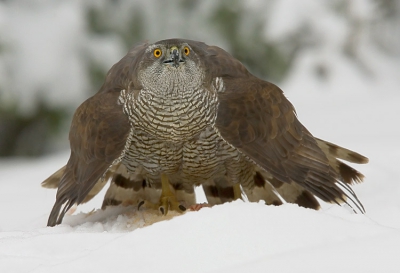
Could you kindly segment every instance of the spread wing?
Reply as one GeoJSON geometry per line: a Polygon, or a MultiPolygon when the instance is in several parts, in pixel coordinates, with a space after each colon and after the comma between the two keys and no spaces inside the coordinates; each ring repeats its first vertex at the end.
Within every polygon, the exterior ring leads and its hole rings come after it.
{"type": "Polygon", "coordinates": [[[298,120],[294,108],[277,86],[257,78],[249,73],[243,65],[223,50],[217,47],[207,47],[200,45],[204,50],[205,63],[211,78],[222,77],[225,89],[218,94],[219,104],[216,126],[224,140],[244,154],[276,180],[283,183],[296,184],[325,201],[337,203],[348,203],[349,198],[357,210],[364,212],[363,208],[356,196],[340,173],[332,167],[329,160],[313,136],[298,120]]]}
{"type": "Polygon", "coordinates": [[[128,118],[123,112],[122,106],[118,102],[119,94],[122,89],[127,89],[129,85],[135,79],[131,79],[133,65],[146,47],[145,43],[135,47],[119,62],[112,67],[107,75],[106,80],[99,92],[92,96],[79,106],[74,115],[69,134],[71,153],[69,160],[61,177],[59,184],[55,203],[49,217],[48,226],[53,226],[60,223],[68,209],[75,203],[79,204],[83,202],[96,183],[100,180],[111,165],[121,154],[124,148],[130,128],[128,118]]]}
{"type": "MultiPolygon", "coordinates": [[[[111,167],[105,174],[104,177],[103,177],[99,179],[91,190],[86,197],[81,203],[85,203],[89,201],[99,193],[113,174],[113,169],[115,168],[114,165],[112,169],[111,167]]],[[[41,184],[42,187],[50,189],[57,189],[59,185],[61,178],[65,171],[66,167],[66,165],[65,165],[46,179],[41,184]]]]}

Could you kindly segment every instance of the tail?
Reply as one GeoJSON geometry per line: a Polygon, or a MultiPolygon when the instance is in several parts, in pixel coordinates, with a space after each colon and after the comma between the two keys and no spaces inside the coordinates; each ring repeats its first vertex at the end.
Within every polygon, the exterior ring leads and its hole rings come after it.
{"type": "Polygon", "coordinates": [[[360,154],[332,143],[316,138],[315,138],[318,145],[327,157],[331,166],[341,177],[346,184],[351,184],[360,183],[364,180],[364,175],[358,171],[344,163],[340,160],[344,160],[351,163],[360,164],[366,164],[369,160],[364,156],[360,154]]]}

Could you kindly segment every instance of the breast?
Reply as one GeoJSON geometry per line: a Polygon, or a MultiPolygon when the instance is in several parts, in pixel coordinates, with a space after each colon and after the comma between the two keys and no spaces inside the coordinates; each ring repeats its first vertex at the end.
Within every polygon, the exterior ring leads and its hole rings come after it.
{"type": "Polygon", "coordinates": [[[182,161],[183,153],[183,143],[168,142],[140,130],[132,130],[128,138],[129,145],[124,155],[123,162],[130,172],[134,172],[139,167],[143,169],[146,174],[157,177],[163,173],[169,173],[169,174],[178,172],[182,161]]]}
{"type": "Polygon", "coordinates": [[[121,92],[121,101],[124,105],[124,112],[128,115],[132,129],[128,139],[128,147],[123,162],[132,173],[139,167],[143,169],[151,180],[156,180],[163,173],[167,174],[176,181],[196,184],[217,176],[225,175],[226,171],[223,163],[238,157],[238,152],[225,143],[214,128],[218,104],[215,90],[211,91],[202,89],[176,90],[170,94],[159,94],[143,88],[135,97],[133,93],[121,92]]]}
{"type": "Polygon", "coordinates": [[[151,181],[157,181],[162,173],[167,174],[170,178],[172,183],[187,183],[191,185],[203,183],[208,180],[224,176],[233,169],[235,172],[241,170],[242,158],[238,151],[232,148],[224,142],[212,127],[206,127],[197,137],[189,140],[178,143],[165,141],[159,139],[144,132],[137,131],[133,131],[129,137],[130,145],[123,158],[123,162],[127,167],[130,172],[135,172],[136,168],[143,169],[146,177],[151,181]],[[226,170],[226,165],[230,165],[230,170],[226,170]]]}
{"type": "Polygon", "coordinates": [[[128,115],[134,130],[142,131],[160,140],[176,142],[177,143],[189,140],[197,135],[208,126],[213,126],[216,118],[217,97],[208,91],[200,89],[188,90],[180,92],[175,91],[172,95],[159,94],[143,88],[135,98],[132,94],[125,94],[124,103],[124,112],[128,115]]]}

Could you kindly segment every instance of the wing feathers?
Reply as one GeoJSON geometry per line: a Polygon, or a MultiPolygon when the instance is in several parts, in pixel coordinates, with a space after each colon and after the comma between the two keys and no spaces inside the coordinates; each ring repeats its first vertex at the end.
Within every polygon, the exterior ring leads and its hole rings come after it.
{"type": "MultiPolygon", "coordinates": [[[[344,203],[350,197],[357,203],[356,195],[346,193],[335,184],[342,180],[347,182],[350,178],[361,179],[361,175],[353,172],[350,168],[339,163],[336,157],[341,157],[359,162],[366,161],[362,156],[354,153],[345,153],[335,145],[315,139],[298,120],[293,107],[279,88],[271,84],[252,77],[238,79],[224,78],[226,86],[225,92],[219,95],[220,103],[216,126],[224,139],[247,156],[276,179],[285,183],[296,183],[306,190],[327,202],[344,203]],[[335,158],[329,161],[328,156],[335,158]],[[233,93],[235,98],[230,98],[233,93]]],[[[307,198],[307,193],[302,197],[307,198]]]]}
{"type": "Polygon", "coordinates": [[[326,153],[330,155],[339,159],[342,159],[352,163],[362,164],[366,164],[370,160],[364,156],[360,154],[350,150],[324,140],[318,139],[320,138],[315,138],[320,148],[326,153]]]}
{"type": "Polygon", "coordinates": [[[107,74],[106,80],[99,92],[81,104],[75,112],[71,126],[69,138],[70,137],[71,155],[59,184],[56,200],[52,211],[49,218],[48,225],[53,226],[61,222],[66,211],[75,203],[82,203],[95,185],[103,176],[111,165],[121,154],[125,146],[130,127],[128,119],[118,101],[120,91],[136,84],[132,69],[147,46],[147,44],[140,44],[131,49],[126,56],[113,66],[107,74]],[[60,213],[61,206],[64,206],[60,213]]]}
{"type": "Polygon", "coordinates": [[[345,160],[351,163],[364,164],[368,162],[368,158],[367,158],[360,154],[337,145],[320,139],[316,138],[317,144],[322,150],[326,154],[330,164],[340,176],[345,183],[350,184],[356,183],[360,183],[364,180],[364,175],[346,164],[339,159],[345,160]]]}
{"type": "Polygon", "coordinates": [[[114,160],[120,156],[125,144],[129,130],[129,125],[127,117],[122,113],[122,106],[117,104],[119,92],[104,92],[97,94],[86,101],[77,109],[72,122],[70,133],[71,151],[71,155],[59,184],[55,205],[49,219],[48,225],[53,226],[61,221],[64,213],[59,214],[61,218],[57,220],[58,214],[57,210],[66,202],[63,212],[75,203],[82,203],[99,179],[101,179],[114,160]]]}

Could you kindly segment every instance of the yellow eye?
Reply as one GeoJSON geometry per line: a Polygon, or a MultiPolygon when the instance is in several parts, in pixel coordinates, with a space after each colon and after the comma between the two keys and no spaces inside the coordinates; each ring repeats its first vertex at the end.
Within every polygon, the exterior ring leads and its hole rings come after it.
{"type": "Polygon", "coordinates": [[[190,50],[186,45],[184,48],[184,52],[187,57],[188,54],[189,56],[190,50]]]}
{"type": "Polygon", "coordinates": [[[162,55],[162,51],[161,50],[157,48],[157,49],[154,50],[153,53],[156,58],[158,58],[162,55]]]}

